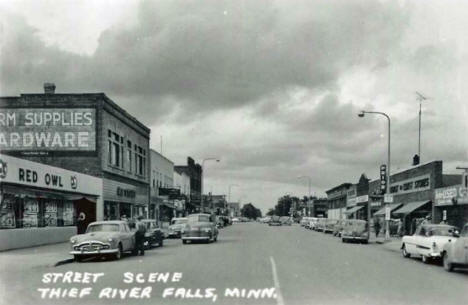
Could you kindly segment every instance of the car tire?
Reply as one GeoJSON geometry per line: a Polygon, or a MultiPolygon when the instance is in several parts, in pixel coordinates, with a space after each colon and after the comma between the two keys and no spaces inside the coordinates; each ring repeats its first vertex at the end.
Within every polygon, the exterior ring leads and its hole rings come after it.
{"type": "Polygon", "coordinates": [[[410,258],[411,256],[411,254],[407,252],[406,247],[403,243],[403,245],[401,249],[402,256],[405,258],[410,258]]]}
{"type": "Polygon", "coordinates": [[[159,247],[163,247],[164,243],[162,238],[159,243],[159,247]]]}
{"type": "Polygon", "coordinates": [[[343,238],[342,239],[342,243],[346,243],[347,241],[347,239],[343,238]]]}
{"type": "Polygon", "coordinates": [[[187,240],[184,239],[182,240],[183,244],[187,244],[187,240]]]}
{"type": "Polygon", "coordinates": [[[421,258],[423,263],[425,264],[429,264],[430,262],[430,258],[428,256],[422,255],[421,258]]]}
{"type": "Polygon", "coordinates": [[[123,249],[122,250],[122,246],[120,243],[118,246],[118,251],[119,252],[115,253],[114,258],[116,260],[120,260],[122,255],[123,249]]]}
{"type": "Polygon", "coordinates": [[[217,234],[214,239],[214,242],[217,242],[217,236],[218,238],[217,234]]]}
{"type": "Polygon", "coordinates": [[[450,263],[447,253],[444,253],[443,257],[442,258],[443,262],[443,266],[446,271],[449,272],[453,271],[453,267],[452,263],[450,263]]]}
{"type": "Polygon", "coordinates": [[[83,257],[80,255],[74,255],[74,260],[77,262],[82,262],[83,261],[83,257]]]}

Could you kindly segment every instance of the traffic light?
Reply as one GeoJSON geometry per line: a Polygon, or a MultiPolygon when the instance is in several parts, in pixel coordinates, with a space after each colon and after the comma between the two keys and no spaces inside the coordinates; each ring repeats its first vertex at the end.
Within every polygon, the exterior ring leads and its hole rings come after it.
{"type": "Polygon", "coordinates": [[[384,164],[380,166],[380,186],[381,194],[385,194],[387,189],[387,166],[384,164]]]}

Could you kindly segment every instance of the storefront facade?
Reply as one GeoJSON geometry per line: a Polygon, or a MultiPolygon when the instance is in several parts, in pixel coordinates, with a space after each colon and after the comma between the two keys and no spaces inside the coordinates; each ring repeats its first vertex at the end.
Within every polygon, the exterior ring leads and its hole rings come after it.
{"type": "Polygon", "coordinates": [[[89,223],[102,217],[103,197],[102,191],[103,187],[102,179],[84,174],[5,155],[0,155],[0,250],[12,249],[65,241],[78,232],[83,231],[89,223]]]}
{"type": "Polygon", "coordinates": [[[123,214],[130,217],[148,213],[149,195],[149,145],[150,129],[137,120],[103,93],[65,93],[55,94],[55,84],[44,84],[45,94],[22,94],[16,97],[0,97],[0,116],[7,120],[2,120],[0,128],[0,150],[3,154],[96,177],[102,179],[101,190],[103,203],[96,211],[96,220],[120,218],[123,214]]]}
{"type": "Polygon", "coordinates": [[[330,219],[346,219],[346,214],[347,198],[348,192],[352,187],[352,183],[344,183],[331,189],[326,192],[327,196],[328,206],[327,217],[330,219]]]}
{"type": "Polygon", "coordinates": [[[441,188],[435,190],[434,213],[434,222],[437,223],[443,222],[452,225],[456,226],[461,229],[464,224],[468,223],[468,189],[466,185],[461,184],[453,186],[441,188]]]}

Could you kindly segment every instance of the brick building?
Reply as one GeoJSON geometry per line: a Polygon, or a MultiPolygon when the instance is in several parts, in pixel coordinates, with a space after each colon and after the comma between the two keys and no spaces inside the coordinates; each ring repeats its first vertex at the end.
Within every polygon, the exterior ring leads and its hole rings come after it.
{"type": "MultiPolygon", "coordinates": [[[[102,179],[102,201],[84,197],[74,205],[75,225],[77,222],[76,216],[82,212],[86,215],[83,227],[92,220],[117,219],[123,216],[147,215],[149,199],[149,147],[150,129],[137,120],[103,93],[55,93],[55,84],[44,84],[45,93],[33,94],[24,94],[12,97],[0,97],[0,123],[2,127],[0,134],[0,149],[1,153],[38,163],[89,175],[102,179]]],[[[52,200],[58,200],[62,194],[43,191],[43,194],[52,200]]]]}
{"type": "Polygon", "coordinates": [[[187,157],[187,165],[177,165],[173,167],[175,171],[180,174],[184,173],[190,177],[190,201],[186,204],[186,208],[188,213],[196,212],[200,211],[201,197],[202,168],[200,164],[196,163],[191,157],[187,157]]]}
{"type": "Polygon", "coordinates": [[[343,183],[326,191],[327,196],[328,206],[327,217],[331,219],[344,219],[345,215],[347,200],[347,196],[348,192],[353,185],[350,183],[343,183]]]}

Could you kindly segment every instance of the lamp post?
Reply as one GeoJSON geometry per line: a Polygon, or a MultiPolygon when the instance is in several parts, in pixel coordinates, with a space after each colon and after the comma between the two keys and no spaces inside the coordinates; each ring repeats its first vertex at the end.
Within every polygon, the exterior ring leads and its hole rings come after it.
{"type": "MultiPolygon", "coordinates": [[[[366,111],[362,110],[358,115],[358,117],[364,117],[366,113],[369,114],[374,114],[381,115],[387,118],[388,122],[388,136],[387,159],[387,173],[386,194],[390,194],[390,184],[391,166],[390,168],[391,162],[390,164],[391,156],[391,122],[390,118],[387,114],[382,112],[366,111]]],[[[386,227],[385,240],[389,240],[390,236],[389,233],[389,222],[390,221],[386,220],[386,227]]],[[[370,216],[371,212],[370,207],[370,202],[368,202],[368,218],[369,224],[368,229],[370,235],[370,216]]],[[[384,205],[387,209],[387,205],[384,199],[384,205]]]]}
{"type": "Polygon", "coordinates": [[[220,160],[219,158],[210,157],[212,158],[206,158],[202,160],[202,167],[201,165],[202,173],[201,190],[201,200],[200,205],[202,214],[204,211],[204,200],[203,196],[204,182],[204,163],[207,161],[213,160],[217,162],[221,161],[220,160]]]}

